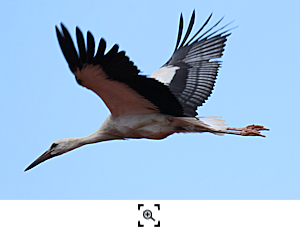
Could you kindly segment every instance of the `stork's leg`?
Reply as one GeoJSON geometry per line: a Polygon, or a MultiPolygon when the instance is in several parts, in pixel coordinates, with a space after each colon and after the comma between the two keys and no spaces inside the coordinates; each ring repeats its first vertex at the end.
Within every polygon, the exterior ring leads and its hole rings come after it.
{"type": "Polygon", "coordinates": [[[269,129],[262,127],[264,126],[258,125],[254,125],[254,124],[243,128],[227,127],[227,131],[223,133],[234,134],[245,136],[259,136],[266,137],[266,136],[261,134],[260,131],[265,130],[269,131],[269,129]]]}
{"type": "Polygon", "coordinates": [[[188,117],[176,117],[171,119],[174,127],[175,132],[201,132],[199,133],[206,132],[210,132],[218,135],[225,134],[232,134],[246,136],[260,136],[265,137],[265,135],[261,135],[260,131],[265,130],[270,130],[260,125],[250,125],[246,127],[240,128],[230,127],[226,127],[224,121],[219,117],[202,117],[198,118],[188,117]]]}

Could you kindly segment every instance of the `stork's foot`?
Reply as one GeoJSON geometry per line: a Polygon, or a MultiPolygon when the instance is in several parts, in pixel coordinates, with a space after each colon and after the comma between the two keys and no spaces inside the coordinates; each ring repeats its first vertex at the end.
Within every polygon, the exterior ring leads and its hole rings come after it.
{"type": "Polygon", "coordinates": [[[228,127],[227,130],[239,131],[238,135],[239,134],[245,136],[259,136],[266,137],[266,136],[261,134],[260,131],[265,130],[269,131],[269,129],[262,127],[264,126],[258,125],[253,125],[255,124],[242,128],[228,127]]]}

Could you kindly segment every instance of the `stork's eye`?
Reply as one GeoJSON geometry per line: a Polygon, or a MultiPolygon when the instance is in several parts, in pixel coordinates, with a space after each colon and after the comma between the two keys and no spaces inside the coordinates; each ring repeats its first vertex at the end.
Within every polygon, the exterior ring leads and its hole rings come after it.
{"type": "Polygon", "coordinates": [[[57,143],[53,143],[50,148],[50,150],[51,150],[57,146],[58,144],[57,143]]]}

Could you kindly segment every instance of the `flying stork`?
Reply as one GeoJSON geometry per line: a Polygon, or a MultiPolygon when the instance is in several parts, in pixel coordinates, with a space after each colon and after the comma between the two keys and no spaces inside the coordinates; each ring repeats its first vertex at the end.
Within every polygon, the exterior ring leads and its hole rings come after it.
{"type": "Polygon", "coordinates": [[[202,105],[211,94],[215,83],[220,61],[216,60],[222,56],[227,38],[230,34],[227,30],[223,30],[227,25],[217,30],[212,30],[222,21],[220,20],[204,33],[199,34],[208,23],[212,16],[211,14],[200,29],[189,39],[195,18],[195,11],[193,11],[185,36],[181,41],[183,26],[183,18],[181,13],[178,35],[174,52],[170,59],[149,77],[143,76],[131,60],[126,56],[124,51],[118,51],[119,47],[115,45],[105,54],[106,42],[102,37],[95,55],[95,42],[92,35],[88,30],[86,47],[82,32],[76,26],[76,32],[78,52],[75,47],[72,39],[66,27],[61,23],[61,32],[56,25],[56,33],[60,47],[71,71],[74,75],[78,84],[95,92],[104,102],[111,112],[100,128],[90,135],[79,138],[60,139],[52,143],[49,149],[24,170],[26,171],[49,159],[67,152],[84,145],[104,141],[129,138],[163,139],[174,133],[185,132],[208,132],[219,135],[226,134],[232,134],[246,136],[265,136],[260,134],[260,130],[269,130],[259,125],[252,125],[242,128],[226,127],[224,121],[218,117],[197,117],[196,108],[202,105]]]}

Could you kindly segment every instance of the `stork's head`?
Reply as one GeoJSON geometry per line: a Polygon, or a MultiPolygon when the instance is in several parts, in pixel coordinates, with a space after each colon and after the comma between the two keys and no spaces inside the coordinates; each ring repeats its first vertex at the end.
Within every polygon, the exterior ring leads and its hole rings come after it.
{"type": "Polygon", "coordinates": [[[58,156],[76,148],[80,146],[82,146],[78,143],[78,139],[70,138],[68,139],[61,139],[57,140],[51,144],[50,148],[33,162],[32,164],[28,166],[25,170],[26,171],[47,160],[56,156],[58,156]]]}

